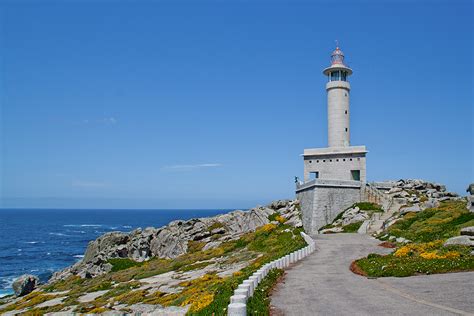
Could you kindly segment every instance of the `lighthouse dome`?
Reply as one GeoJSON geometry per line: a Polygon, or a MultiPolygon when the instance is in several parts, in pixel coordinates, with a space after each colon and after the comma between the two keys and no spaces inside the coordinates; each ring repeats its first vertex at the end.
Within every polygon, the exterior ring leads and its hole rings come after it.
{"type": "Polygon", "coordinates": [[[331,63],[332,65],[336,64],[340,64],[344,65],[344,53],[340,49],[339,47],[335,47],[337,48],[332,52],[331,57],[331,63]]]}

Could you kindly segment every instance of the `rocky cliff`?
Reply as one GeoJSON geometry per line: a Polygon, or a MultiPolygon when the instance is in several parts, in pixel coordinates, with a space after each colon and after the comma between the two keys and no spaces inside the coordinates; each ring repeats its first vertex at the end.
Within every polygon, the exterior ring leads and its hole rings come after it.
{"type": "Polygon", "coordinates": [[[112,265],[107,261],[112,258],[127,258],[139,262],[146,261],[154,257],[173,259],[187,252],[190,242],[195,241],[205,242],[204,250],[217,247],[223,242],[237,239],[244,234],[255,230],[259,227],[271,222],[271,219],[279,215],[286,220],[286,224],[296,227],[302,226],[298,201],[278,200],[268,205],[254,208],[246,211],[238,210],[213,217],[174,221],[160,228],[149,227],[144,229],[137,229],[129,233],[119,232],[106,233],[95,240],[90,242],[82,260],[75,264],[53,275],[50,282],[64,279],[72,275],[77,275],[83,278],[90,278],[110,272],[112,265]]]}

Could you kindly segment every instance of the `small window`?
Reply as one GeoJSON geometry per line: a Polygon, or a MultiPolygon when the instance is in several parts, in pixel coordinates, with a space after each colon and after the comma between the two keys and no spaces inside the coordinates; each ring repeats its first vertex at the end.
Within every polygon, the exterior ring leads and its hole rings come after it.
{"type": "Polygon", "coordinates": [[[328,160],[331,162],[332,162],[332,159],[328,160]]]}
{"type": "Polygon", "coordinates": [[[360,181],[360,170],[351,170],[351,174],[352,180],[359,181],[360,181]]]}
{"type": "Polygon", "coordinates": [[[346,159],[343,159],[343,161],[346,161],[346,159]]]}
{"type": "Polygon", "coordinates": [[[345,110],[345,114],[348,114],[348,112],[349,111],[345,110]]]}
{"type": "Polygon", "coordinates": [[[310,163],[312,163],[311,159],[309,162],[310,163]]]}
{"type": "Polygon", "coordinates": [[[310,172],[310,180],[318,179],[319,177],[319,172],[310,172]]]}
{"type": "Polygon", "coordinates": [[[350,161],[352,161],[352,158],[350,158],[350,161]]]}
{"type": "Polygon", "coordinates": [[[336,162],[339,162],[339,159],[336,159],[336,162]]]}
{"type": "Polygon", "coordinates": [[[348,132],[348,128],[345,128],[345,132],[348,132]]]}
{"type": "Polygon", "coordinates": [[[319,160],[315,161],[318,163],[319,163],[319,160]]]}
{"type": "Polygon", "coordinates": [[[347,93],[345,93],[346,98],[347,97],[347,93]]]}
{"type": "Polygon", "coordinates": [[[323,162],[326,162],[326,160],[323,160],[323,162]]]}

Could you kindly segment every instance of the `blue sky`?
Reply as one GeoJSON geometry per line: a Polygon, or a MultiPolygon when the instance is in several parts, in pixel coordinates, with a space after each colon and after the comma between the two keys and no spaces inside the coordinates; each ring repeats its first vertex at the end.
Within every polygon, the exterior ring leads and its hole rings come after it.
{"type": "Polygon", "coordinates": [[[294,195],[293,177],[303,173],[301,153],[305,147],[326,147],[327,138],[325,77],[320,73],[329,63],[329,56],[337,38],[355,75],[351,76],[351,143],[368,147],[368,180],[420,178],[447,184],[449,189],[463,194],[468,183],[473,182],[473,1],[343,1],[335,3],[327,1],[122,1],[0,1],[1,115],[1,191],[3,207],[192,208],[243,208],[294,195]]]}

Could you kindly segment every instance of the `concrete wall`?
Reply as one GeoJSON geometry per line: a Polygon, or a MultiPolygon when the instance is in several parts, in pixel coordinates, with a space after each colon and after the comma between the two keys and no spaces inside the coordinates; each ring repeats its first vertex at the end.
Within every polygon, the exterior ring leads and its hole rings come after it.
{"type": "Polygon", "coordinates": [[[361,201],[363,183],[355,181],[320,181],[316,180],[306,184],[297,188],[296,195],[301,204],[303,226],[306,232],[310,234],[317,234],[318,229],[332,222],[338,214],[353,204],[361,201]]]}
{"type": "Polygon", "coordinates": [[[350,123],[349,100],[349,96],[350,86],[349,82],[343,81],[332,81],[327,83],[326,87],[327,91],[328,119],[328,147],[345,147],[350,146],[350,123]]]}
{"type": "Polygon", "coordinates": [[[366,159],[365,154],[360,153],[360,154],[355,153],[353,154],[337,154],[312,156],[304,157],[304,180],[307,181],[310,179],[310,172],[318,172],[320,180],[321,179],[352,180],[351,170],[360,170],[360,179],[362,182],[366,182],[366,159]]]}

